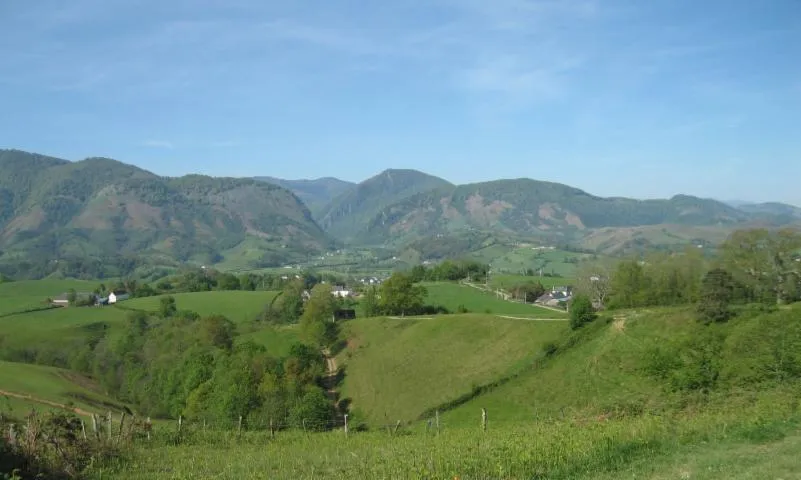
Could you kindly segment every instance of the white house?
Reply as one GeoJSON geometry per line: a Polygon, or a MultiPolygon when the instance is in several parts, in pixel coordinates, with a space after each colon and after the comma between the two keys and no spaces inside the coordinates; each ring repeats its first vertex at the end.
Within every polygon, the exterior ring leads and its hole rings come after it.
{"type": "Polygon", "coordinates": [[[346,287],[340,286],[336,286],[332,288],[332,295],[342,298],[344,298],[352,296],[352,292],[348,289],[346,287]]]}
{"type": "Polygon", "coordinates": [[[129,294],[125,293],[120,293],[118,294],[113,292],[109,294],[108,299],[108,303],[110,304],[114,304],[120,301],[121,301],[125,300],[129,298],[129,294]]]}

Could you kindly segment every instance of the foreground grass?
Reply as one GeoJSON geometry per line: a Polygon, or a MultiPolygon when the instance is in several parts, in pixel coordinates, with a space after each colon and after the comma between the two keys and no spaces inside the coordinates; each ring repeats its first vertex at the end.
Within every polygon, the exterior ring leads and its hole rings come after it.
{"type": "Polygon", "coordinates": [[[457,312],[460,306],[464,307],[471,313],[487,313],[517,315],[522,315],[530,317],[551,318],[567,318],[565,313],[543,308],[533,305],[506,301],[491,293],[485,292],[473,287],[452,283],[429,283],[424,285],[428,292],[426,303],[433,305],[440,305],[452,312],[457,312]]]}
{"type": "MultiPolygon", "coordinates": [[[[190,310],[196,312],[202,316],[206,316],[218,314],[226,316],[231,320],[238,323],[254,320],[275,297],[278,292],[266,291],[211,291],[207,292],[197,292],[172,294],[179,310],[190,310]]],[[[158,312],[162,296],[156,296],[128,300],[121,303],[120,308],[132,308],[144,310],[150,312],[158,312]]]]}
{"type": "Polygon", "coordinates": [[[485,433],[477,428],[444,429],[441,433],[401,431],[394,435],[382,432],[353,433],[347,438],[342,431],[308,435],[301,432],[281,432],[273,439],[266,433],[246,433],[238,441],[229,434],[188,436],[184,445],[167,446],[156,439],[151,447],[141,446],[130,461],[103,473],[120,479],[259,478],[287,478],[300,479],[323,478],[396,478],[467,479],[490,478],[517,479],[545,478],[554,479],[613,478],[778,478],[762,475],[762,467],[777,474],[797,474],[800,467],[792,464],[794,450],[801,442],[797,432],[798,419],[789,405],[758,402],[737,412],[709,412],[677,417],[644,416],[590,424],[577,424],[571,421],[530,423],[496,428],[491,425],[485,433]],[[700,475],[686,476],[687,468],[700,475]],[[751,452],[742,457],[738,452],[751,452]]]}
{"type": "Polygon", "coordinates": [[[361,412],[364,420],[373,425],[413,420],[426,410],[470,393],[473,387],[500,378],[524,367],[541,351],[542,344],[556,338],[568,328],[566,322],[531,321],[506,319],[491,315],[468,314],[439,316],[432,319],[411,318],[401,319],[379,318],[359,319],[347,323],[345,329],[348,345],[338,358],[339,363],[345,365],[346,374],[341,397],[352,399],[352,408],[361,412]]]}

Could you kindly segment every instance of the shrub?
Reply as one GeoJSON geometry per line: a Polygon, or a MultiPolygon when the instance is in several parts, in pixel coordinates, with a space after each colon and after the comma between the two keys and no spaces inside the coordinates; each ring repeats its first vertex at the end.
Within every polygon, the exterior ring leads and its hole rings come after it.
{"type": "Polygon", "coordinates": [[[572,301],[570,305],[570,326],[573,330],[580,328],[584,325],[589,323],[596,319],[597,315],[596,315],[590,299],[584,295],[577,295],[572,301]]]}

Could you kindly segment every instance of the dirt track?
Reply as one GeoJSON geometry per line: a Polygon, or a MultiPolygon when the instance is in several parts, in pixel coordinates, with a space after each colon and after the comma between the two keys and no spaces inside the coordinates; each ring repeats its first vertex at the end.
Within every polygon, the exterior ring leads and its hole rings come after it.
{"type": "Polygon", "coordinates": [[[91,417],[92,413],[77,407],[70,407],[66,405],[35,397],[28,395],[22,394],[1,390],[0,391],[0,396],[3,396],[26,400],[61,409],[83,416],[91,417]]]}

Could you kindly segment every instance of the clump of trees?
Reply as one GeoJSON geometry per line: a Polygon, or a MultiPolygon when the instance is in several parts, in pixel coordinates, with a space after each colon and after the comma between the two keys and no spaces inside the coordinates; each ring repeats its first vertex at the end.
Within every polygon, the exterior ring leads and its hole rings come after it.
{"type": "Polygon", "coordinates": [[[448,281],[469,280],[477,282],[481,282],[485,280],[489,269],[489,265],[471,260],[446,260],[432,266],[418,265],[412,268],[409,274],[413,282],[430,281],[448,281]]]}
{"type": "Polygon", "coordinates": [[[735,231],[720,247],[716,257],[705,257],[698,248],[690,248],[681,253],[665,253],[623,260],[614,265],[594,263],[586,263],[578,270],[577,291],[589,297],[594,307],[611,309],[695,304],[699,321],[706,323],[726,322],[736,314],[733,306],[751,303],[772,304],[784,304],[801,301],[801,233],[791,229],[773,231],[764,229],[735,231]]]}

